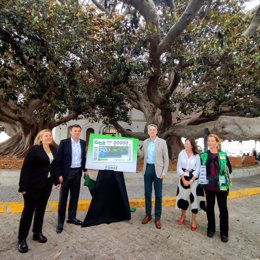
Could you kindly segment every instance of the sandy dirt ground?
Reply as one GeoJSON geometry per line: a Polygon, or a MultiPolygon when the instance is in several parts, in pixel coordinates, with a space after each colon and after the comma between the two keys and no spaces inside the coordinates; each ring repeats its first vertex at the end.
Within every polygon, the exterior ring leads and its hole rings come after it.
{"type": "MultiPolygon", "coordinates": [[[[190,229],[190,213],[187,220],[183,226],[178,226],[177,221],[181,212],[173,207],[163,207],[162,227],[161,231],[156,229],[153,221],[144,226],[140,223],[144,213],[144,208],[139,209],[134,213],[132,213],[132,219],[128,222],[123,222],[84,228],[73,225],[65,224],[63,233],[59,234],[55,232],[57,213],[46,213],[43,233],[49,238],[47,244],[41,244],[32,240],[31,232],[27,240],[30,249],[28,253],[24,254],[19,253],[17,249],[17,231],[19,222],[20,214],[0,214],[0,260],[24,259],[28,260],[75,259],[100,259],[105,260],[120,259],[159,259],[219,259],[243,259],[260,260],[260,194],[255,196],[229,200],[230,234],[229,243],[220,242],[219,231],[218,227],[214,237],[209,239],[206,235],[206,216],[204,212],[199,212],[198,219],[198,229],[194,233],[190,229]]],[[[78,213],[78,218],[83,220],[86,213],[82,211],[78,213]]],[[[218,210],[216,206],[216,218],[218,226],[218,210]]]]}

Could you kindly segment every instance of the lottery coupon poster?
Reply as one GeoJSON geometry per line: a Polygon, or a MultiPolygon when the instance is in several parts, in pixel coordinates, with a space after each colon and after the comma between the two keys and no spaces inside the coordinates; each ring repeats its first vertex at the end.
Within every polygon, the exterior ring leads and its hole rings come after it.
{"type": "Polygon", "coordinates": [[[90,134],[90,136],[87,154],[86,167],[88,169],[106,170],[110,170],[128,172],[136,172],[137,161],[138,145],[139,140],[135,138],[115,137],[107,135],[97,134],[90,134]]]}

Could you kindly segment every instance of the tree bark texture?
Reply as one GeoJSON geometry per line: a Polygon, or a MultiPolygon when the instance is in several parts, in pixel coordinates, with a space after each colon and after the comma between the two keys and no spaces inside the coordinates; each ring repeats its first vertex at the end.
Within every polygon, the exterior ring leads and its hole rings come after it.
{"type": "Polygon", "coordinates": [[[246,30],[243,34],[244,36],[249,37],[255,34],[255,33],[259,27],[260,25],[260,4],[257,9],[256,13],[247,29],[246,30]]]}

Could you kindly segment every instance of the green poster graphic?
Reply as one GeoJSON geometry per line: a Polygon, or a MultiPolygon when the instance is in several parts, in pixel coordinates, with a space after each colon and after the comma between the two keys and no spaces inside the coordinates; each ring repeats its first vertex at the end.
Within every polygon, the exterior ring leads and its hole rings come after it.
{"type": "Polygon", "coordinates": [[[132,172],[136,172],[138,145],[139,140],[135,138],[117,137],[110,136],[106,135],[96,134],[91,134],[90,136],[88,150],[87,155],[86,168],[103,170],[106,169],[118,171],[132,172]]]}

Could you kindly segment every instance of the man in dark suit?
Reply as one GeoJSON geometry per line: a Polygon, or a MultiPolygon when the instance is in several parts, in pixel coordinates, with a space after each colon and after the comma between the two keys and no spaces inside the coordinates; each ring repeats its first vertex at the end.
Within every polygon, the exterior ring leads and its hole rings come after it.
{"type": "Polygon", "coordinates": [[[66,214],[66,207],[68,195],[70,191],[70,198],[68,212],[68,218],[67,223],[78,225],[82,225],[82,222],[76,218],[77,207],[80,190],[80,186],[81,182],[82,172],[85,171],[86,151],[85,153],[86,146],[86,142],[80,139],[81,129],[80,125],[72,125],[70,129],[70,133],[71,137],[67,139],[61,141],[59,146],[58,153],[58,159],[61,170],[60,182],[62,183],[60,194],[58,210],[58,222],[56,230],[57,234],[62,232],[66,214]]]}

